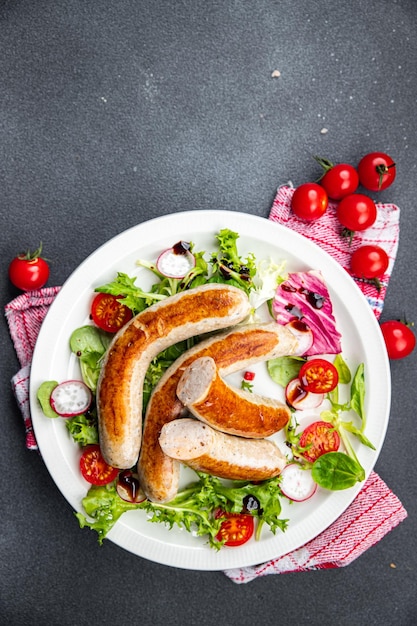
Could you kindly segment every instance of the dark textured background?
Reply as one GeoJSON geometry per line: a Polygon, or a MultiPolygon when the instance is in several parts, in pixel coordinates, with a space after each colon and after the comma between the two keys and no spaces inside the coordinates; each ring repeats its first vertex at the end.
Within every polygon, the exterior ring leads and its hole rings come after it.
{"type": "MultiPolygon", "coordinates": [[[[17,294],[7,280],[7,264],[16,253],[43,242],[45,255],[52,260],[50,284],[61,284],[88,254],[117,233],[144,220],[180,210],[207,209],[238,210],[267,217],[277,185],[291,180],[295,185],[318,177],[312,153],[355,164],[368,151],[383,150],[395,157],[399,172],[394,186],[377,197],[401,207],[401,235],[398,255],[382,318],[416,317],[416,248],[415,191],[417,153],[416,123],[417,7],[415,0],[276,0],[181,0],[166,2],[154,0],[4,0],[0,2],[0,120],[1,306],[17,294]],[[280,79],[270,76],[276,68],[282,73],[280,79]]],[[[94,533],[81,532],[66,501],[55,486],[37,453],[25,451],[23,425],[8,383],[18,364],[4,318],[1,327],[1,450],[0,613],[2,624],[47,626],[133,624],[323,624],[411,625],[417,621],[416,571],[415,380],[417,355],[392,363],[393,401],[387,437],[375,469],[402,500],[409,518],[346,569],[267,577],[238,587],[219,572],[196,572],[169,568],[140,559],[108,542],[98,548],[94,533]]]]}

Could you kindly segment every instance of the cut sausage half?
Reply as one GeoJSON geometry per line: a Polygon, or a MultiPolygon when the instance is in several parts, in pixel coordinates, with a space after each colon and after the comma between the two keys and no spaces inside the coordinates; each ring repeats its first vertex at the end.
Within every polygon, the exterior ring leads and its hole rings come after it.
{"type": "Polygon", "coordinates": [[[209,357],[201,357],[192,362],[185,370],[179,381],[177,388],[177,396],[184,406],[198,419],[223,432],[250,438],[260,438],[267,437],[281,430],[288,422],[290,415],[289,408],[278,400],[265,397],[239,389],[230,385],[220,377],[214,358],[209,357]]]}

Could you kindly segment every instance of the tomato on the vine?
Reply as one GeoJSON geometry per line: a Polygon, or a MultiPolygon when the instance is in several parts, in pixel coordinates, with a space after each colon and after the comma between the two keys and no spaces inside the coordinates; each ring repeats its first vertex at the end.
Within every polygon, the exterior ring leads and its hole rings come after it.
{"type": "Polygon", "coordinates": [[[379,191],[388,188],[394,182],[396,175],[396,164],[390,156],[381,152],[373,152],[364,156],[360,161],[358,165],[358,172],[361,185],[367,189],[373,191],[379,191]]]}
{"type": "Polygon", "coordinates": [[[320,185],[316,183],[304,183],[295,189],[291,201],[291,207],[295,215],[301,219],[309,221],[317,220],[319,218],[324,214],[328,206],[328,196],[326,190],[320,185]]]}
{"type": "Polygon", "coordinates": [[[42,243],[34,253],[28,251],[17,256],[10,262],[8,271],[10,280],[14,286],[23,291],[29,291],[42,288],[48,280],[50,272],[48,263],[40,256],[42,251],[42,243]]]}
{"type": "Polygon", "coordinates": [[[115,480],[120,470],[112,466],[107,463],[102,455],[99,445],[95,444],[91,444],[85,448],[80,459],[80,471],[85,480],[91,484],[98,486],[107,484],[115,480]]]}
{"type": "Polygon", "coordinates": [[[412,330],[406,323],[396,320],[392,320],[381,323],[380,327],[383,335],[386,346],[389,359],[399,359],[409,356],[416,346],[416,338],[412,330]]]}
{"type": "Polygon", "coordinates": [[[313,463],[322,455],[329,452],[335,452],[339,449],[340,443],[340,437],[338,433],[330,422],[321,421],[317,421],[306,427],[301,436],[299,443],[302,448],[308,448],[303,454],[304,458],[313,463]]]}
{"type": "Polygon", "coordinates": [[[108,332],[115,333],[133,317],[132,310],[120,302],[117,296],[100,292],[95,297],[91,306],[91,316],[95,324],[100,328],[108,332]]]}
{"type": "Polygon", "coordinates": [[[329,393],[331,391],[337,386],[339,378],[337,369],[333,364],[325,359],[319,358],[315,358],[306,361],[301,367],[298,377],[300,381],[302,388],[312,393],[321,394],[329,393]]]}
{"type": "Polygon", "coordinates": [[[369,197],[363,194],[351,194],[342,198],[336,210],[338,220],[344,227],[350,231],[362,231],[373,225],[377,217],[377,210],[374,201],[369,197]]]}
{"type": "Polygon", "coordinates": [[[251,514],[241,513],[231,513],[220,511],[219,512],[216,517],[225,517],[216,536],[217,541],[224,541],[224,545],[231,547],[237,547],[247,542],[252,537],[254,530],[254,518],[251,514]]]}
{"type": "Polygon", "coordinates": [[[329,160],[316,156],[315,159],[324,169],[324,173],[320,181],[320,183],[326,191],[329,198],[335,200],[339,200],[344,197],[355,192],[359,184],[359,178],[357,170],[352,165],[344,163],[334,164],[329,160]]]}
{"type": "Polygon", "coordinates": [[[368,279],[379,278],[385,274],[389,264],[389,257],[385,250],[378,246],[369,244],[360,247],[353,252],[350,259],[350,265],[352,272],[356,277],[368,279]]]}

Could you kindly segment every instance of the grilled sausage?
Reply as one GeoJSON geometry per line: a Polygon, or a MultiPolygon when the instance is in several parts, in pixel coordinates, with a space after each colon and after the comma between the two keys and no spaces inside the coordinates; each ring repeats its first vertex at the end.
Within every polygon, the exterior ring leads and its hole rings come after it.
{"type": "Polygon", "coordinates": [[[167,423],[181,416],[185,408],[176,396],[177,385],[185,369],[197,358],[204,356],[212,356],[221,374],[225,376],[233,372],[248,368],[251,364],[286,355],[297,354],[298,340],[289,330],[273,322],[265,324],[241,326],[226,333],[212,337],[201,342],[180,356],[164,374],[154,389],[146,410],[143,435],[138,467],[141,486],[149,499],[159,503],[171,500],[177,494],[180,469],[180,464],[163,453],[158,440],[162,427],[167,423]]]}
{"type": "Polygon", "coordinates": [[[222,284],[207,284],[175,295],[157,303],[138,314],[116,334],[106,354],[97,387],[97,402],[100,444],[104,457],[109,464],[119,468],[131,468],[137,461],[141,444],[142,424],[142,402],[143,380],[151,360],[167,347],[190,337],[218,329],[233,326],[249,315],[250,307],[246,294],[240,289],[222,284]]]}
{"type": "Polygon", "coordinates": [[[290,412],[288,406],[279,401],[242,390],[227,384],[219,374],[214,359],[206,356],[195,360],[186,369],[183,373],[177,387],[177,395],[179,399],[190,411],[198,419],[223,432],[250,438],[262,438],[267,437],[281,430],[289,422],[290,412]]]}
{"type": "Polygon", "coordinates": [[[163,426],[159,440],[161,447],[165,454],[181,462],[197,471],[205,472],[226,479],[260,481],[277,476],[286,465],[286,459],[274,442],[266,439],[249,439],[220,432],[197,420],[188,418],[175,420],[163,426]]]}

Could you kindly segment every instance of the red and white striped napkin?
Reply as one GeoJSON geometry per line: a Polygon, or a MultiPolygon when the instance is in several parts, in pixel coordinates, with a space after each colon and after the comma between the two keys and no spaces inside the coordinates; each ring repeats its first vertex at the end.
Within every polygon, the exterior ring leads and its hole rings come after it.
{"type": "MultiPolygon", "coordinates": [[[[235,583],[245,583],[264,575],[341,567],[349,564],[408,516],[400,501],[376,473],[372,472],[359,494],[347,510],[328,528],[317,537],[300,548],[288,554],[257,566],[232,569],[223,572],[235,583]]],[[[389,255],[390,263],[386,274],[381,281],[382,288],[379,292],[372,284],[355,279],[378,319],[382,311],[384,298],[394,263],[398,245],[399,229],[399,208],[391,204],[377,204],[378,216],[376,224],[364,233],[356,233],[351,248],[347,239],[342,237],[335,213],[335,204],[331,204],[325,215],[316,222],[305,222],[293,216],[290,205],[293,189],[289,186],[279,187],[268,217],[306,236],[324,249],[348,271],[350,254],[359,245],[371,242],[382,246],[389,255]]],[[[29,393],[30,364],[39,329],[50,305],[61,287],[50,287],[22,294],[6,305],[5,312],[12,338],[21,368],[12,379],[12,387],[24,420],[27,449],[37,450],[30,414],[29,393]]]]}

